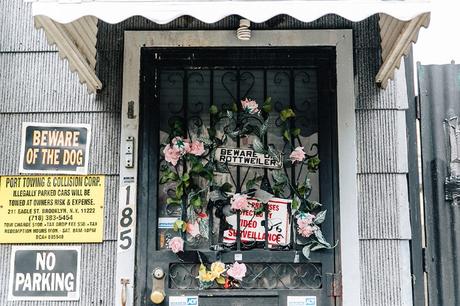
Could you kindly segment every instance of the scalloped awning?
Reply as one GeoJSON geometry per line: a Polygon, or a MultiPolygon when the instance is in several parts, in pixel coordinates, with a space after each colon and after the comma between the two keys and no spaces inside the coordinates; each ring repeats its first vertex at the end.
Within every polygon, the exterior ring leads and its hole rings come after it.
{"type": "Polygon", "coordinates": [[[142,16],[162,25],[184,15],[191,16],[207,23],[212,23],[231,15],[237,15],[257,23],[265,21],[277,15],[286,14],[306,23],[328,14],[336,14],[352,21],[359,21],[375,14],[380,14],[380,31],[382,50],[382,64],[375,81],[384,88],[393,75],[395,68],[399,66],[401,58],[410,49],[411,43],[416,41],[420,27],[429,25],[429,1],[423,0],[306,0],[260,0],[256,1],[248,0],[189,1],[139,0],[32,0],[36,26],[44,29],[50,42],[56,45],[62,57],[67,58],[72,69],[78,73],[82,83],[86,83],[90,92],[96,92],[102,85],[95,72],[97,23],[98,19],[111,23],[117,23],[133,16],[142,16]]]}

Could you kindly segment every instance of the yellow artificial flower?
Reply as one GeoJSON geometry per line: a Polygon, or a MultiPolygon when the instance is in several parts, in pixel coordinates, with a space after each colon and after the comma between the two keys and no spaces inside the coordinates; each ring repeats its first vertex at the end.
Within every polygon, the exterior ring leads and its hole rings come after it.
{"type": "Polygon", "coordinates": [[[207,270],[205,266],[202,264],[200,265],[199,274],[197,278],[201,281],[199,282],[211,282],[215,280],[215,278],[216,278],[212,272],[207,270]]]}
{"type": "Polygon", "coordinates": [[[216,277],[213,275],[215,274],[210,271],[200,271],[199,273],[199,277],[198,277],[201,282],[210,282],[214,281],[216,277]]]}
{"type": "Polygon", "coordinates": [[[217,262],[212,263],[211,268],[211,273],[216,277],[214,278],[219,278],[221,275],[225,270],[225,264],[219,261],[215,261],[217,262]]]}

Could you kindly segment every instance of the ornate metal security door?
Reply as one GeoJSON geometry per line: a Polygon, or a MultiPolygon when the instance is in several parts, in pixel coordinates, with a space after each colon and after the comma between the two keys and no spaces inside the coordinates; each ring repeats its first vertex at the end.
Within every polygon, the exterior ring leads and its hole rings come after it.
{"type": "Polygon", "coordinates": [[[197,302],[201,305],[287,305],[298,296],[305,297],[306,305],[334,305],[338,294],[333,282],[335,270],[334,225],[336,183],[335,178],[335,61],[333,49],[281,48],[220,48],[194,49],[189,48],[151,49],[145,48],[142,52],[141,93],[140,186],[139,203],[137,269],[137,292],[139,305],[152,305],[153,301],[167,305],[172,302],[197,302]],[[252,210],[236,209],[234,205],[238,196],[242,196],[252,210]],[[300,202],[311,207],[313,214],[300,215],[298,208],[300,202]],[[302,232],[299,219],[312,221],[302,232]],[[301,146],[306,156],[293,154],[293,149],[301,146]],[[316,242],[305,249],[304,244],[314,236],[316,242]],[[224,263],[221,271],[213,262],[224,263]],[[245,273],[235,272],[244,264],[245,273]],[[192,173],[198,178],[192,182],[192,173]],[[279,168],[277,161],[285,165],[279,168]],[[220,161],[214,157],[219,153],[220,161]]]}

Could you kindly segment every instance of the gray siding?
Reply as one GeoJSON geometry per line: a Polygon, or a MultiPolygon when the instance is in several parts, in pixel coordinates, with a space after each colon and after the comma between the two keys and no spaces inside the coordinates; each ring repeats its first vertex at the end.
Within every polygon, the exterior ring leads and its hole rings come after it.
{"type": "MultiPolygon", "coordinates": [[[[81,300],[77,302],[55,302],[51,304],[67,306],[74,305],[112,305],[114,293],[113,281],[115,272],[117,227],[116,221],[118,210],[119,163],[120,108],[119,101],[112,98],[111,93],[104,93],[103,98],[88,94],[85,86],[81,85],[76,74],[70,71],[67,61],[61,60],[54,46],[48,46],[43,31],[34,29],[30,4],[15,0],[0,1],[0,90],[0,141],[4,144],[0,149],[0,175],[18,175],[21,125],[25,121],[59,123],[90,123],[93,131],[90,149],[89,173],[106,175],[103,244],[82,244],[81,277],[81,300]]],[[[34,305],[39,306],[50,305],[50,302],[7,302],[7,294],[11,249],[11,245],[0,245],[0,305],[34,305]]]]}
{"type": "MultiPolygon", "coordinates": [[[[239,19],[236,15],[212,24],[205,24],[189,17],[180,18],[167,25],[158,25],[141,18],[132,18],[115,25],[100,23],[98,43],[98,74],[104,85],[103,90],[96,96],[87,94],[85,87],[79,84],[77,76],[68,70],[68,64],[60,60],[54,48],[45,43],[43,33],[32,29],[29,6],[17,0],[0,1],[0,11],[11,13],[2,15],[0,24],[3,34],[0,40],[0,85],[2,89],[0,93],[0,142],[8,144],[0,149],[0,175],[17,175],[19,128],[22,121],[69,122],[91,123],[95,132],[91,146],[90,173],[107,175],[104,243],[95,245],[83,245],[83,261],[82,301],[60,305],[112,305],[114,289],[116,222],[118,166],[123,45],[123,31],[127,30],[198,29],[237,29],[239,19]]],[[[358,222],[361,252],[361,292],[362,306],[411,305],[409,245],[410,238],[406,176],[407,171],[404,111],[407,105],[404,71],[400,72],[395,82],[391,82],[386,90],[379,89],[373,81],[380,65],[380,52],[377,17],[371,17],[362,22],[353,23],[336,16],[325,16],[312,23],[302,23],[285,16],[278,16],[265,23],[253,25],[252,29],[309,29],[353,28],[354,32],[355,86],[357,123],[359,214],[360,218],[350,222],[358,222]]],[[[0,279],[5,280],[8,273],[10,246],[0,246],[0,279]]],[[[0,287],[0,302],[6,301],[6,285],[0,287]]],[[[18,303],[17,305],[48,305],[48,303],[18,303]]]]}

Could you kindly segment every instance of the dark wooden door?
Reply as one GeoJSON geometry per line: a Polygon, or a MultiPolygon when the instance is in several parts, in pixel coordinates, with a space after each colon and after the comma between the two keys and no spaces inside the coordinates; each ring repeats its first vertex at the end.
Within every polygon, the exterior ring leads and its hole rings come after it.
{"type": "MultiPolygon", "coordinates": [[[[335,242],[334,222],[337,218],[336,187],[335,58],[334,49],[280,48],[186,48],[152,49],[144,48],[142,52],[141,91],[141,109],[138,228],[137,274],[136,287],[138,305],[151,305],[150,293],[157,283],[152,273],[157,267],[164,271],[165,277],[161,280],[166,297],[162,305],[168,305],[171,296],[198,296],[200,305],[287,305],[288,296],[316,296],[316,305],[335,305],[335,298],[328,294],[326,281],[336,270],[335,250],[323,250],[312,253],[309,261],[303,256],[295,234],[295,229],[289,228],[290,242],[282,247],[271,247],[267,234],[264,242],[240,237],[244,229],[237,222],[237,237],[233,243],[223,241],[225,227],[221,218],[227,218],[226,212],[215,206],[202,209],[208,217],[207,226],[200,224],[201,235],[194,237],[171,228],[171,218],[186,219],[190,209],[184,203],[177,205],[167,200],[178,185],[160,183],[161,170],[165,162],[162,151],[169,132],[180,121],[187,129],[185,137],[192,139],[208,135],[213,120],[209,110],[213,105],[220,109],[230,109],[246,98],[255,99],[261,107],[266,98],[271,97],[272,107],[266,142],[288,153],[286,146],[303,146],[309,155],[318,155],[321,160],[319,171],[309,174],[312,187],[311,200],[320,202],[329,213],[321,228],[327,241],[335,242]],[[237,288],[225,289],[218,286],[200,290],[197,278],[201,262],[210,263],[217,260],[230,264],[236,260],[247,264],[247,274],[237,288]],[[295,124],[301,133],[287,142],[283,138],[283,124],[280,114],[286,107],[295,110],[295,124]],[[186,240],[185,251],[177,255],[167,248],[169,240],[180,235],[186,240]]],[[[269,178],[263,183],[273,186],[274,182],[265,169],[239,166],[232,166],[226,172],[216,174],[218,182],[229,182],[233,192],[244,192],[249,180],[259,176],[269,178]]],[[[246,148],[252,145],[251,137],[229,139],[227,146],[246,148]]],[[[305,177],[305,168],[291,167],[287,173],[290,179],[305,177]]],[[[272,221],[265,217],[265,235],[272,221]]],[[[216,133],[225,128],[217,126],[216,133]]]]}

